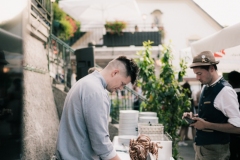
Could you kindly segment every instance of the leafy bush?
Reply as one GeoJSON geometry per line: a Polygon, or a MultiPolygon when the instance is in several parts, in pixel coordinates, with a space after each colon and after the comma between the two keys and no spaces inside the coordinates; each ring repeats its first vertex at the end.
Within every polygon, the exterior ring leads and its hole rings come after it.
{"type": "Polygon", "coordinates": [[[76,21],[68,15],[60,8],[59,7],[57,3],[53,3],[54,17],[54,21],[60,23],[59,27],[57,27],[53,28],[53,33],[59,38],[64,41],[68,40],[72,37],[73,37],[75,33],[79,33],[80,31],[80,22],[76,21]]]}
{"type": "Polygon", "coordinates": [[[61,30],[63,31],[58,34],[58,38],[62,39],[63,40],[67,40],[73,36],[74,32],[73,27],[66,19],[63,19],[61,20],[60,21],[61,26],[60,29],[61,30]]]}
{"type": "MultiPolygon", "coordinates": [[[[163,46],[162,54],[160,58],[161,62],[160,74],[158,78],[155,74],[155,64],[153,59],[151,56],[151,44],[154,43],[149,41],[147,42],[143,42],[144,48],[145,46],[145,51],[138,52],[139,58],[137,60],[138,65],[140,68],[139,78],[138,83],[142,88],[143,93],[149,101],[141,104],[141,106],[143,111],[152,111],[157,113],[159,119],[159,123],[162,123],[164,126],[164,130],[172,137],[173,143],[172,151],[174,159],[178,159],[178,155],[177,144],[179,137],[177,133],[178,129],[181,125],[182,120],[181,118],[184,111],[189,111],[191,103],[185,91],[181,86],[175,76],[176,73],[173,68],[172,61],[171,46],[163,46]]],[[[182,77],[185,73],[186,65],[185,61],[181,61],[181,66],[180,64],[181,69],[179,78],[182,79],[181,75],[182,77]]]]}
{"type": "Polygon", "coordinates": [[[115,33],[119,35],[120,35],[123,29],[125,29],[127,24],[123,21],[115,21],[113,22],[106,22],[105,26],[106,30],[112,34],[116,34],[115,33]]]}
{"type": "Polygon", "coordinates": [[[60,20],[65,18],[66,17],[66,13],[61,9],[59,7],[57,3],[53,3],[53,7],[54,17],[55,20],[60,20]]]}

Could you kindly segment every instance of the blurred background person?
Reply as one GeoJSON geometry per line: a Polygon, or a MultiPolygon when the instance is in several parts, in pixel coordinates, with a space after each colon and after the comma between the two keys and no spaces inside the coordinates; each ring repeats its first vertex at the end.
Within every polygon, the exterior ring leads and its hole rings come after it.
{"type": "MultiPolygon", "coordinates": [[[[240,160],[240,134],[231,134],[230,137],[230,160],[240,160]]],[[[238,96],[238,101],[240,104],[240,73],[236,71],[233,71],[228,74],[228,80],[230,84],[231,84],[233,88],[236,92],[238,96]]]]}
{"type": "MultiPolygon", "coordinates": [[[[178,142],[178,145],[181,146],[185,146],[189,145],[185,142],[185,140],[189,140],[190,138],[189,139],[188,134],[189,124],[187,123],[183,120],[182,123],[180,130],[180,142],[178,142]]],[[[193,102],[191,87],[189,83],[187,82],[185,82],[182,86],[184,90],[185,88],[185,92],[187,95],[189,99],[190,97],[191,103],[191,112],[192,112],[194,107],[193,102]]]]}

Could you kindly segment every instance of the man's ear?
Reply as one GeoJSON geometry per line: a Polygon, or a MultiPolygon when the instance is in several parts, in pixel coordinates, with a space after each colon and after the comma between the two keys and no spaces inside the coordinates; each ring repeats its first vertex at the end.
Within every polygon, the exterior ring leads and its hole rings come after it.
{"type": "Polygon", "coordinates": [[[113,77],[119,73],[119,70],[118,69],[114,69],[111,73],[112,78],[113,77]]]}
{"type": "Polygon", "coordinates": [[[215,70],[213,65],[210,66],[210,71],[213,72],[215,70]]]}

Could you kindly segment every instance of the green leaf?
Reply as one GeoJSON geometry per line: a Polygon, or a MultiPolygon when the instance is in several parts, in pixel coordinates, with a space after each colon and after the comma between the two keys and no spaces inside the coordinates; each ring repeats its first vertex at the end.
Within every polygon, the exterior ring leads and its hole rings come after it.
{"type": "Polygon", "coordinates": [[[178,159],[179,155],[178,154],[177,145],[178,137],[177,132],[178,128],[181,124],[181,119],[183,112],[189,109],[191,104],[187,96],[178,81],[175,77],[175,73],[179,75],[178,77],[183,77],[186,72],[186,64],[184,61],[180,61],[180,67],[183,69],[178,73],[176,72],[172,64],[173,55],[172,54],[172,50],[170,45],[163,45],[163,50],[161,51],[161,55],[160,59],[161,63],[160,74],[157,76],[155,73],[155,67],[154,60],[151,56],[151,45],[154,42],[148,41],[143,42],[144,51],[136,52],[139,58],[136,60],[140,69],[138,84],[141,84],[142,90],[148,101],[142,106],[142,110],[146,111],[150,111],[157,112],[158,117],[160,122],[164,125],[165,132],[169,133],[173,139],[173,151],[172,151],[174,159],[178,159]]]}

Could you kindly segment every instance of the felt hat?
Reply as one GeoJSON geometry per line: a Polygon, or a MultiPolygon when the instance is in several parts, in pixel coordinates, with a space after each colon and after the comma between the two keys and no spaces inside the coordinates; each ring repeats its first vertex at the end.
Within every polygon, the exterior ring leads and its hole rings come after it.
{"type": "Polygon", "coordinates": [[[199,66],[205,66],[217,64],[220,62],[218,61],[216,61],[214,56],[212,52],[210,51],[204,51],[202,52],[193,58],[193,61],[191,65],[190,64],[190,68],[196,67],[199,66]]]}

